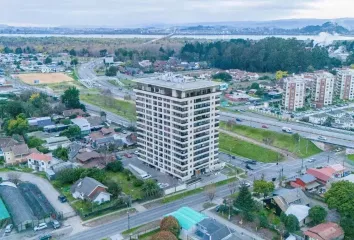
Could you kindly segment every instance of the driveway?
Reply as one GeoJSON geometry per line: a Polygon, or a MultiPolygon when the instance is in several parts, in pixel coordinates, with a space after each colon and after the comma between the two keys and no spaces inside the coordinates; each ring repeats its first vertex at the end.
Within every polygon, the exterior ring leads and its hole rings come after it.
{"type": "MultiPolygon", "coordinates": [[[[67,203],[62,203],[57,199],[60,194],[59,193],[50,183],[49,181],[43,178],[33,174],[29,173],[22,173],[21,171],[20,180],[23,181],[29,182],[34,184],[38,187],[48,200],[58,213],[59,212],[63,212],[64,217],[69,217],[75,215],[75,213],[72,207],[67,203]]],[[[4,178],[2,179],[7,179],[7,174],[10,172],[0,172],[0,177],[4,178]]],[[[20,172],[15,172],[18,173],[20,172]]]]}

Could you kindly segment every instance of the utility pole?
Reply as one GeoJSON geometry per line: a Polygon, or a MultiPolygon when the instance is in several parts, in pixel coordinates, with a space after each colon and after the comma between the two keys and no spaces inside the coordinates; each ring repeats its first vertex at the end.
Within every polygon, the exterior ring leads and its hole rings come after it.
{"type": "Polygon", "coordinates": [[[128,230],[130,230],[130,215],[129,210],[127,211],[128,215],[128,230]]]}

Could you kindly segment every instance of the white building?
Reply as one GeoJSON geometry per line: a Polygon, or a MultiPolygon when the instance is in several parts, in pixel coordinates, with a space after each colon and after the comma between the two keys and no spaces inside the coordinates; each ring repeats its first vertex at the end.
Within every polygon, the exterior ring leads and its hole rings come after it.
{"type": "Polygon", "coordinates": [[[336,95],[340,98],[338,99],[349,100],[353,100],[354,98],[354,69],[341,69],[337,71],[336,82],[336,95]]]}
{"type": "Polygon", "coordinates": [[[314,79],[312,83],[311,90],[311,97],[312,102],[316,108],[321,108],[328,105],[331,105],[333,101],[334,91],[335,79],[334,75],[328,72],[324,71],[316,71],[314,75],[314,79]]]}
{"type": "Polygon", "coordinates": [[[304,77],[299,76],[292,76],[284,79],[283,90],[284,90],[282,102],[285,110],[295,111],[296,109],[304,107],[305,103],[306,90],[304,77]]]}
{"type": "Polygon", "coordinates": [[[33,153],[28,156],[27,155],[27,159],[28,167],[36,171],[38,171],[47,172],[47,171],[50,167],[51,166],[52,156],[46,154],[38,153],[33,153]]]}
{"type": "Polygon", "coordinates": [[[310,123],[319,124],[321,125],[324,124],[328,117],[328,115],[323,113],[324,114],[317,114],[309,116],[309,121],[310,123]]]}
{"type": "Polygon", "coordinates": [[[74,119],[71,119],[71,122],[76,125],[80,128],[82,136],[83,135],[88,135],[91,131],[91,126],[87,119],[82,117],[78,117],[74,119]]]}
{"type": "Polygon", "coordinates": [[[157,168],[161,171],[174,176],[184,181],[190,179],[192,176],[201,174],[213,170],[218,165],[218,142],[219,112],[217,108],[220,104],[220,99],[219,84],[211,81],[198,80],[187,81],[181,76],[174,76],[170,74],[160,78],[152,79],[143,79],[137,80],[137,86],[135,90],[137,98],[136,102],[138,137],[139,159],[149,165],[157,168]]]}

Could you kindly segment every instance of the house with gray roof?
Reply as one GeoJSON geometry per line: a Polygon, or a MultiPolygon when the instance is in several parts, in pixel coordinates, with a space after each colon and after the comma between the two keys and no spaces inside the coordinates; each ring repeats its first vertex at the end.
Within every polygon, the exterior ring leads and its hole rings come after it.
{"type": "Polygon", "coordinates": [[[317,182],[317,178],[312,175],[309,174],[305,174],[298,177],[293,181],[290,182],[290,185],[295,188],[302,188],[303,190],[310,191],[316,190],[321,184],[317,182]]]}
{"type": "Polygon", "coordinates": [[[100,204],[111,200],[110,199],[111,194],[107,192],[107,187],[101,183],[94,179],[89,177],[84,177],[86,178],[80,179],[72,185],[71,190],[72,196],[76,199],[87,200],[100,204]]]}
{"type": "Polygon", "coordinates": [[[195,235],[201,240],[224,240],[229,239],[230,235],[231,237],[233,233],[233,231],[226,226],[218,222],[214,219],[208,218],[206,218],[196,224],[196,230],[195,235]]]}
{"type": "Polygon", "coordinates": [[[89,123],[90,123],[91,129],[92,130],[96,130],[100,129],[105,126],[104,123],[104,122],[100,116],[91,116],[86,118],[89,123]]]}

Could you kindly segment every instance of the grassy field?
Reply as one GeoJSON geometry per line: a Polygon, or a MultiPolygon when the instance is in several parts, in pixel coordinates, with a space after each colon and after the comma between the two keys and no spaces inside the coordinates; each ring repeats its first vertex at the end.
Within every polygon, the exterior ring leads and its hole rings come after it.
{"type": "Polygon", "coordinates": [[[106,173],[107,179],[110,179],[116,182],[121,187],[123,192],[131,195],[133,199],[141,198],[142,196],[141,188],[139,187],[134,187],[133,182],[133,180],[128,181],[126,176],[122,173],[118,172],[119,173],[108,172],[106,173]]]}
{"type": "Polygon", "coordinates": [[[116,99],[108,96],[99,95],[95,94],[81,94],[80,97],[81,100],[91,104],[99,107],[103,109],[111,112],[121,116],[127,119],[132,121],[136,120],[135,110],[135,106],[132,102],[121,100],[116,99]]]}
{"type": "Polygon", "coordinates": [[[120,87],[122,86],[118,84],[117,81],[113,80],[106,80],[111,84],[115,86],[120,87]]]}
{"type": "Polygon", "coordinates": [[[137,84],[136,83],[130,80],[126,79],[120,79],[119,81],[123,83],[125,86],[129,87],[133,87],[137,84]]]}
{"type": "Polygon", "coordinates": [[[348,159],[352,161],[354,161],[354,154],[351,154],[347,155],[348,159]]]}
{"type": "Polygon", "coordinates": [[[219,147],[222,152],[225,152],[234,155],[236,155],[255,160],[262,162],[277,162],[279,157],[281,161],[282,156],[278,156],[278,153],[268,149],[259,146],[233,137],[223,133],[219,133],[219,147]]]}
{"type": "Polygon", "coordinates": [[[268,141],[272,146],[292,152],[299,157],[307,157],[316,154],[320,153],[321,151],[317,146],[310,141],[301,137],[300,138],[300,148],[299,143],[293,136],[294,135],[279,133],[263,129],[259,129],[246,126],[242,125],[238,125],[234,124],[231,128],[224,122],[220,122],[220,127],[223,129],[228,130],[255,140],[261,142],[265,141],[263,140],[268,138],[268,141]]]}

